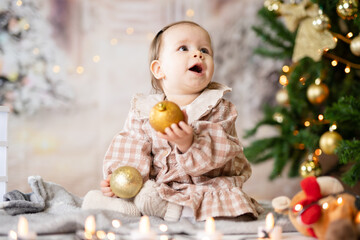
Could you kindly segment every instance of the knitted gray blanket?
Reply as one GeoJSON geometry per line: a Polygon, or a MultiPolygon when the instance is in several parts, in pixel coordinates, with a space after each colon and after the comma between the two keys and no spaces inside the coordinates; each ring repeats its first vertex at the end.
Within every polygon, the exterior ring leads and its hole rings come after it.
{"type": "MultiPolygon", "coordinates": [[[[10,230],[17,230],[17,225],[20,214],[28,220],[29,224],[29,229],[40,235],[55,234],[74,233],[78,230],[83,230],[86,218],[91,215],[95,217],[97,230],[111,231],[121,235],[127,235],[133,230],[138,228],[140,218],[126,215],[115,211],[91,209],[87,210],[81,209],[82,199],[68,192],[61,186],[57,184],[45,181],[39,176],[29,176],[28,181],[33,193],[26,194],[16,191],[9,192],[4,197],[5,201],[0,203],[0,235],[7,235],[10,230]],[[111,221],[115,219],[121,220],[122,226],[119,228],[114,228],[111,221]]],[[[246,222],[234,219],[228,219],[216,220],[216,229],[224,234],[253,234],[257,232],[258,226],[265,226],[265,216],[271,209],[270,203],[261,203],[265,210],[256,221],[248,221],[246,222]]],[[[204,222],[196,222],[183,218],[177,223],[168,222],[156,217],[150,217],[151,228],[156,232],[159,232],[158,226],[165,223],[168,227],[167,234],[183,234],[192,235],[199,231],[204,229],[204,222]]],[[[283,218],[282,225],[284,232],[290,232],[295,231],[289,220],[283,218]]]]}

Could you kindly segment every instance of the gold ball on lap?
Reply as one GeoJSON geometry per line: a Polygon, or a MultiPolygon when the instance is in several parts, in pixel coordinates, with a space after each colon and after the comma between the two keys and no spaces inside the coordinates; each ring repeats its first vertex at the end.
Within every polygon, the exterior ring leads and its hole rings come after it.
{"type": "Polygon", "coordinates": [[[180,121],[184,121],[184,115],[180,108],[176,103],[169,101],[164,101],[157,103],[151,110],[149,118],[150,125],[157,131],[164,133],[164,132],[166,128],[171,126],[171,124],[176,123],[176,124],[180,122],[180,121]]]}
{"type": "Polygon", "coordinates": [[[140,190],[141,189],[143,184],[143,180],[141,175],[137,169],[129,166],[124,166],[116,169],[112,174],[110,180],[110,187],[113,193],[117,196],[121,198],[131,198],[137,195],[137,194],[140,190]]]}

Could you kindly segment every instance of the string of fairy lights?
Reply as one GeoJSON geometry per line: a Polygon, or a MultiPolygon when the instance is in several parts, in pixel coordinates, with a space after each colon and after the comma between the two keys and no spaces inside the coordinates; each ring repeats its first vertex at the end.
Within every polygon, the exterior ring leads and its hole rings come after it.
{"type": "MultiPolygon", "coordinates": [[[[81,65],[77,65],[79,66],[72,67],[69,68],[68,73],[72,73],[74,72],[80,75],[84,74],[85,72],[85,66],[81,65]]],[[[184,14],[184,18],[190,20],[195,17],[195,10],[191,8],[187,8],[184,14]]],[[[108,39],[108,44],[113,47],[117,46],[121,40],[117,37],[111,37],[109,41],[108,39]]],[[[133,27],[130,26],[125,29],[125,36],[131,36],[135,34],[137,30],[133,27]]],[[[151,41],[155,35],[155,33],[153,32],[147,32],[144,37],[147,41],[151,41]]],[[[94,64],[98,63],[101,61],[101,57],[99,54],[95,54],[91,57],[94,64]]],[[[53,72],[56,74],[56,73],[60,73],[62,71],[62,67],[57,64],[52,67],[53,72]]],[[[32,53],[35,55],[39,55],[41,50],[37,47],[33,49],[32,53]]],[[[23,29],[26,31],[30,29],[30,25],[31,24],[27,23],[23,25],[23,29]]],[[[24,4],[22,0],[17,0],[16,3],[17,6],[20,7],[24,4]]]]}

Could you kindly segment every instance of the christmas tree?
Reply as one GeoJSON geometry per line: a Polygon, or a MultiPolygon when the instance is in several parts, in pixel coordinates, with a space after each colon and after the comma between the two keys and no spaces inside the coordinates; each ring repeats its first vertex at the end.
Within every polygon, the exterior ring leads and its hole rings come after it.
{"type": "Polygon", "coordinates": [[[256,124],[254,128],[248,131],[245,137],[249,138],[255,134],[261,126],[266,125],[275,126],[278,130],[278,134],[273,137],[253,140],[249,146],[245,148],[245,154],[251,162],[257,163],[274,158],[273,170],[269,178],[274,179],[283,172],[285,166],[290,164],[288,175],[292,177],[300,174],[304,177],[311,175],[319,176],[323,174],[319,160],[330,156],[336,158],[338,162],[333,171],[340,171],[345,165],[347,169],[341,172],[341,179],[348,186],[353,186],[358,183],[360,176],[360,46],[360,20],[357,0],[307,0],[286,2],[275,0],[266,0],[263,7],[258,14],[264,23],[260,26],[253,26],[254,31],[263,39],[263,45],[256,48],[256,53],[266,57],[283,59],[284,65],[279,72],[279,89],[275,96],[276,104],[269,104],[265,106],[263,119],[256,124]]]}
{"type": "Polygon", "coordinates": [[[72,92],[63,81],[66,77],[66,60],[52,38],[51,26],[40,10],[41,5],[44,1],[26,0],[1,0],[0,5],[0,105],[7,105],[15,113],[22,113],[31,114],[42,108],[49,108],[62,105],[72,98],[72,92]]]}

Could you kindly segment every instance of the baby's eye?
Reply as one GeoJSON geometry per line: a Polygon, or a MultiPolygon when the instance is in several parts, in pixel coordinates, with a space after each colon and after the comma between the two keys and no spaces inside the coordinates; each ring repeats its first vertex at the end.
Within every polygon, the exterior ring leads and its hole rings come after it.
{"type": "Polygon", "coordinates": [[[179,46],[179,51],[187,51],[189,49],[185,46],[181,46],[180,48],[179,46]]]}
{"type": "Polygon", "coordinates": [[[202,51],[200,52],[207,54],[211,53],[210,52],[207,48],[203,48],[199,50],[202,51]]]}

